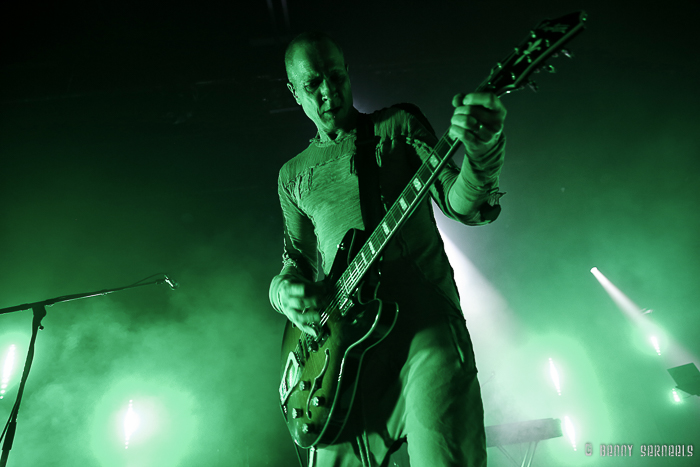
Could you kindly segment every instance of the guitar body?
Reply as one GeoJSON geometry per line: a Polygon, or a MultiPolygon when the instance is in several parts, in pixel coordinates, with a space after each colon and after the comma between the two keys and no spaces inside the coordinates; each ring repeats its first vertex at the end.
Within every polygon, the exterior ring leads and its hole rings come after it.
{"type": "MultiPolygon", "coordinates": [[[[290,432],[295,442],[302,448],[331,444],[337,440],[346,423],[352,407],[362,361],[366,352],[384,339],[394,326],[398,315],[398,307],[395,303],[385,302],[375,297],[379,281],[372,281],[372,274],[348,298],[348,302],[334,303],[321,313],[323,325],[319,339],[304,333],[288,321],[283,335],[280,395],[281,408],[290,432]],[[323,324],[323,317],[329,318],[323,324]]],[[[364,232],[352,228],[344,237],[327,280],[332,284],[345,271],[364,242],[364,232]]]]}

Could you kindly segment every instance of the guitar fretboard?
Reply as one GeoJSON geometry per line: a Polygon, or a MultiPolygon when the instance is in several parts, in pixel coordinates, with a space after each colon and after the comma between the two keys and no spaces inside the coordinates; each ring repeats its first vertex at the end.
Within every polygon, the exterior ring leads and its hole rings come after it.
{"type": "MultiPolygon", "coordinates": [[[[426,195],[442,169],[447,163],[459,146],[459,141],[451,138],[447,131],[434,147],[424,146],[430,155],[423,163],[396,201],[387,212],[367,241],[339,278],[336,284],[337,303],[343,304],[358,286],[363,276],[367,273],[373,262],[377,260],[386,246],[393,236],[403,225],[426,195]]],[[[342,314],[344,308],[340,306],[342,314]]]]}
{"type": "MultiPolygon", "coordinates": [[[[405,222],[424,198],[440,172],[459,146],[459,141],[451,138],[448,130],[433,148],[426,146],[429,155],[397,200],[388,211],[368,240],[336,282],[330,314],[337,308],[343,315],[350,307],[350,297],[359,285],[362,278],[377,259],[395,233],[405,222]]],[[[491,92],[499,96],[520,89],[529,84],[535,89],[534,83],[528,81],[530,74],[544,69],[545,60],[560,50],[566,55],[570,54],[561,48],[577,34],[583,30],[586,17],[584,12],[578,11],[553,20],[545,20],[532,30],[524,42],[493,68],[488,78],[474,92],[491,92]]]]}

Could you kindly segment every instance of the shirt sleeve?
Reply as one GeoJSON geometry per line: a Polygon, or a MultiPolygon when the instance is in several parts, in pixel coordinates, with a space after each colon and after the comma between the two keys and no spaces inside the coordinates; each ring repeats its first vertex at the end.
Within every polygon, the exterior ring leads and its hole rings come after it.
{"type": "MultiPolygon", "coordinates": [[[[499,192],[499,178],[505,154],[505,136],[501,135],[497,143],[488,153],[481,157],[478,163],[465,156],[461,169],[451,160],[446,165],[431,188],[431,195],[433,199],[447,217],[468,225],[483,225],[494,221],[500,213],[501,209],[499,202],[500,197],[504,194],[499,192]],[[454,190],[453,196],[461,206],[453,206],[450,200],[450,190],[454,190]],[[469,212],[461,213],[455,207],[469,206],[469,212]]],[[[422,163],[430,157],[432,148],[437,144],[439,138],[423,123],[424,117],[420,118],[413,113],[409,111],[408,122],[409,143],[413,146],[422,163]]],[[[418,108],[414,106],[415,110],[419,112],[418,108]]]]}
{"type": "Polygon", "coordinates": [[[281,313],[279,298],[279,288],[283,280],[292,277],[299,277],[311,280],[315,278],[317,267],[317,242],[313,222],[299,207],[295,201],[291,191],[292,184],[285,184],[280,176],[278,183],[278,193],[283,216],[283,234],[284,244],[282,257],[283,265],[281,272],[271,280],[269,292],[270,302],[274,309],[281,313]]]}

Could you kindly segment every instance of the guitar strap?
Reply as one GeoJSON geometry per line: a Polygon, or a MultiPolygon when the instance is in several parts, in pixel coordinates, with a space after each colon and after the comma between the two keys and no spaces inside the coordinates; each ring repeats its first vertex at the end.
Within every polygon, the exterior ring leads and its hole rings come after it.
{"type": "MultiPolygon", "coordinates": [[[[358,116],[357,125],[356,152],[354,156],[354,166],[358,179],[361,212],[365,231],[369,235],[374,231],[383,217],[386,210],[382,199],[379,179],[380,163],[377,153],[377,147],[380,138],[375,134],[374,125],[369,115],[360,113],[358,116]]],[[[369,443],[364,432],[356,438],[358,451],[363,467],[374,467],[369,449],[369,443]]],[[[378,280],[378,266],[379,260],[373,265],[368,273],[372,280],[378,280]]],[[[361,395],[357,395],[355,402],[355,411],[362,402],[361,395]]]]}
{"type": "Polygon", "coordinates": [[[376,152],[376,148],[380,138],[374,134],[374,125],[369,115],[360,113],[358,117],[357,125],[356,152],[354,156],[354,167],[358,177],[361,212],[366,234],[371,233],[378,225],[386,210],[382,202],[379,179],[379,167],[376,152]]]}
{"type": "MultiPolygon", "coordinates": [[[[365,232],[370,233],[377,227],[387,210],[381,192],[379,179],[380,165],[381,161],[376,153],[380,138],[374,133],[374,125],[369,114],[358,113],[356,151],[354,158],[354,166],[358,177],[361,209],[365,232]]],[[[435,137],[435,132],[429,121],[416,105],[407,103],[401,103],[391,106],[410,113],[435,137]]]]}

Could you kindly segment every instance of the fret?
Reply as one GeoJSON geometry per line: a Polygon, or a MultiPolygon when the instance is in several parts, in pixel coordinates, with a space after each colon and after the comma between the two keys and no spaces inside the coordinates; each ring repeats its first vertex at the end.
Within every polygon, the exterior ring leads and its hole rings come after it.
{"type": "Polygon", "coordinates": [[[421,180],[417,177],[413,179],[412,183],[415,188],[417,192],[421,192],[420,191],[423,185],[421,180]]]}
{"type": "Polygon", "coordinates": [[[446,132],[436,145],[429,157],[423,163],[396,201],[387,212],[364,246],[360,250],[351,264],[342,276],[344,289],[348,295],[359,284],[361,277],[365,274],[369,267],[380,254],[394,234],[401,226],[427,193],[428,189],[456,149],[459,144],[458,140],[452,140],[446,132]]]}
{"type": "Polygon", "coordinates": [[[354,267],[354,273],[356,276],[360,275],[359,272],[361,272],[362,268],[360,264],[360,263],[359,259],[358,261],[353,261],[354,267]]]}
{"type": "Polygon", "coordinates": [[[349,295],[349,293],[347,281],[348,271],[346,270],[340,277],[337,283],[339,287],[338,287],[340,290],[336,292],[336,297],[337,295],[339,300],[340,299],[339,294],[340,292],[340,295],[349,295]]]}
{"type": "Polygon", "coordinates": [[[364,252],[365,250],[366,258],[366,263],[368,269],[370,265],[371,265],[375,258],[374,254],[376,250],[375,251],[373,247],[371,247],[371,241],[368,241],[368,244],[363,247],[364,252]]]}
{"type": "Polygon", "coordinates": [[[378,228],[375,232],[374,236],[377,240],[376,244],[378,245],[378,249],[382,248],[387,238],[383,231],[378,228]]]}
{"type": "Polygon", "coordinates": [[[409,185],[404,191],[402,197],[405,199],[409,206],[412,204],[415,199],[416,195],[413,191],[411,186],[409,185]]]}
{"type": "Polygon", "coordinates": [[[433,154],[428,160],[429,163],[432,168],[434,169],[438,166],[439,162],[438,158],[433,154]]]}
{"type": "Polygon", "coordinates": [[[398,201],[402,211],[406,211],[408,207],[408,205],[405,200],[403,196],[402,196],[400,197],[399,197],[398,201]]]}
{"type": "Polygon", "coordinates": [[[417,177],[422,181],[424,185],[426,185],[428,181],[433,174],[433,172],[425,165],[421,167],[417,174],[417,177]]]}
{"type": "Polygon", "coordinates": [[[384,230],[385,235],[389,236],[391,231],[391,230],[388,226],[386,222],[382,222],[381,227],[382,225],[383,232],[384,230]]]}
{"type": "Polygon", "coordinates": [[[403,214],[395,205],[388,213],[388,215],[390,215],[394,225],[394,230],[401,220],[403,216],[403,214]]]}
{"type": "Polygon", "coordinates": [[[357,261],[355,260],[356,261],[352,261],[349,266],[350,272],[350,276],[353,280],[353,282],[358,277],[357,272],[357,261]]]}

